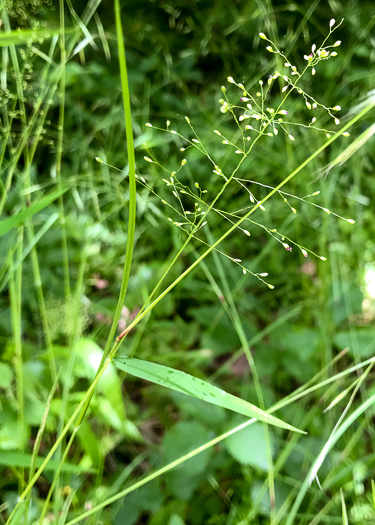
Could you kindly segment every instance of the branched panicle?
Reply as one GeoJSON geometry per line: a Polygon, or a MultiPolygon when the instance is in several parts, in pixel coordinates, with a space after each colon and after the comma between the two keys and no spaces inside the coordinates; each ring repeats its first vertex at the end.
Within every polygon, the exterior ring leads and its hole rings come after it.
{"type": "MultiPolygon", "coordinates": [[[[220,113],[231,115],[236,129],[232,137],[216,128],[212,132],[220,139],[223,146],[231,148],[233,155],[239,158],[234,169],[226,171],[208,150],[196,131],[189,117],[184,117],[191,132],[186,136],[171,128],[171,123],[168,119],[165,127],[159,127],[147,122],[146,127],[172,135],[184,144],[178,148],[185,156],[192,148],[206,158],[212,166],[212,171],[217,179],[222,182],[222,188],[218,194],[212,195],[195,180],[192,188],[183,182],[179,176],[188,162],[188,158],[183,158],[178,167],[172,170],[163,165],[149,149],[146,143],[144,145],[147,155],[144,160],[160,167],[167,175],[162,181],[168,189],[172,200],[159,197],[156,192],[144,178],[138,176],[137,181],[146,187],[174,212],[177,218],[167,217],[169,222],[201,243],[208,245],[204,237],[204,230],[212,211],[232,226],[240,220],[236,230],[250,238],[253,228],[261,228],[285,249],[290,253],[295,246],[305,258],[310,254],[324,261],[326,257],[315,253],[307,247],[299,244],[275,228],[269,227],[246,216],[251,209],[256,207],[262,211],[266,211],[258,192],[260,188],[274,189],[263,182],[239,177],[237,172],[241,166],[246,168],[246,161],[260,137],[276,139],[283,135],[291,142],[295,142],[296,138],[292,131],[299,128],[312,129],[323,134],[328,138],[337,133],[347,137],[349,133],[326,129],[318,124],[318,112],[324,112],[330,116],[337,127],[340,123],[336,113],[342,109],[339,105],[329,106],[319,101],[303,88],[303,81],[307,74],[315,75],[320,64],[337,56],[336,48],[341,44],[340,40],[329,45],[329,39],[333,32],[342,24],[331,20],[329,24],[329,33],[319,47],[314,43],[309,54],[304,55],[305,64],[301,70],[263,33],[258,36],[268,42],[267,51],[279,55],[284,63],[285,72],[274,71],[266,80],[259,80],[257,90],[253,92],[229,75],[227,82],[241,90],[237,100],[233,101],[225,86],[221,87],[222,96],[219,101],[220,113]],[[248,194],[249,205],[237,210],[220,209],[217,204],[218,198],[232,181],[248,194]],[[306,123],[292,120],[288,117],[295,96],[302,98],[307,109],[313,113],[310,122],[306,123]]],[[[310,204],[329,214],[353,224],[354,220],[345,218],[310,200],[319,195],[319,190],[302,197],[282,191],[275,192],[294,215],[298,212],[292,200],[310,204]]],[[[250,273],[271,288],[274,286],[263,280],[267,272],[254,273],[244,266],[241,260],[220,250],[220,253],[239,266],[244,274],[250,273]]]]}

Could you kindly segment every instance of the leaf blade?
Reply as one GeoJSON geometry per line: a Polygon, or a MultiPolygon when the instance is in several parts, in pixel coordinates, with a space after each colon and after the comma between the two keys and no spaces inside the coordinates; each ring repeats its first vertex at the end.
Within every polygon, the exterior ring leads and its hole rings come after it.
{"type": "Polygon", "coordinates": [[[46,207],[62,195],[70,188],[66,187],[58,190],[44,197],[35,203],[16,214],[0,221],[0,237],[4,235],[10,231],[14,228],[20,225],[37,213],[46,207]]]}
{"type": "MultiPolygon", "coordinates": [[[[24,453],[10,450],[2,450],[0,453],[0,465],[24,468],[29,468],[32,460],[32,455],[28,453],[24,453]]],[[[65,463],[63,466],[63,471],[78,474],[86,472],[87,473],[95,472],[95,469],[83,467],[79,465],[75,465],[71,463],[65,463]]],[[[51,471],[55,470],[58,465],[58,461],[54,460],[51,460],[46,467],[46,470],[51,471]]],[[[38,456],[35,459],[35,466],[38,467],[43,463],[44,457],[38,456]]]]}
{"type": "Polygon", "coordinates": [[[131,358],[121,356],[114,359],[114,363],[117,367],[133,376],[147,380],[170,389],[175,390],[200,399],[207,402],[275,426],[296,432],[305,433],[305,432],[296,428],[264,411],[252,404],[221,389],[214,386],[207,382],[181,371],[147,361],[131,358]]]}

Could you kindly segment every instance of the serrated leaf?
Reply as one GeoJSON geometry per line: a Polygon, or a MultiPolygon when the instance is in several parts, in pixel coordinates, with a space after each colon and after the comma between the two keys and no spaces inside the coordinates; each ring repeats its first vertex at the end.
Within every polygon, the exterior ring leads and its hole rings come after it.
{"type": "Polygon", "coordinates": [[[170,389],[175,390],[200,399],[212,404],[228,409],[246,416],[282,428],[297,432],[304,433],[304,432],[267,413],[254,405],[223,390],[214,386],[207,382],[178,370],[154,363],[133,358],[123,357],[117,357],[114,361],[115,365],[122,370],[132,375],[152,382],[170,389]]]}

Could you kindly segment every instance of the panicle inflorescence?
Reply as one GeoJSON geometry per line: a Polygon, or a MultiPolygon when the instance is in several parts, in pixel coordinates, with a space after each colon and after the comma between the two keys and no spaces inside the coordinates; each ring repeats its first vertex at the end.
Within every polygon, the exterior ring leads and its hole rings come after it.
{"type": "MultiPolygon", "coordinates": [[[[284,75],[278,71],[269,76],[266,84],[260,79],[259,84],[261,89],[253,95],[247,91],[243,84],[236,82],[232,76],[226,78],[229,83],[237,86],[241,91],[240,102],[246,102],[245,106],[231,103],[226,95],[226,90],[222,90],[225,97],[220,100],[220,112],[225,113],[232,112],[237,120],[235,113],[238,109],[241,113],[238,117],[238,123],[250,119],[260,124],[252,130],[256,133],[262,132],[264,127],[273,128],[262,134],[270,137],[275,136],[282,130],[291,141],[295,140],[294,135],[289,131],[291,126],[300,126],[313,128],[326,134],[328,138],[337,132],[318,127],[315,123],[317,119],[315,115],[309,124],[303,124],[296,122],[286,121],[283,117],[289,114],[286,109],[280,109],[284,104],[287,98],[293,93],[303,97],[305,105],[311,111],[323,109],[330,115],[336,126],[341,123],[335,112],[342,110],[339,105],[329,107],[316,100],[301,87],[300,81],[309,69],[314,76],[316,72],[316,66],[321,62],[337,56],[337,52],[330,49],[336,48],[342,43],[338,41],[331,45],[327,45],[327,41],[330,36],[342,23],[337,24],[331,20],[329,35],[318,48],[314,43],[309,54],[304,56],[307,63],[301,72],[291,62],[277,46],[264,33],[260,33],[260,37],[270,43],[266,48],[269,52],[277,54],[282,58],[286,71],[284,75]],[[276,79],[285,84],[281,89],[281,94],[285,94],[277,108],[265,107],[265,101],[273,84],[276,79]]],[[[347,132],[343,136],[350,136],[347,132]]]]}
{"type": "MultiPolygon", "coordinates": [[[[341,109],[340,105],[327,106],[317,100],[303,89],[301,82],[308,71],[315,75],[318,64],[338,55],[334,49],[341,45],[339,40],[328,46],[327,40],[342,22],[338,24],[332,19],[329,24],[329,34],[319,47],[313,43],[310,53],[304,56],[305,64],[300,71],[264,32],[259,35],[262,40],[266,40],[270,44],[265,48],[271,53],[277,54],[282,58],[286,74],[276,71],[265,80],[260,80],[254,93],[247,89],[243,82],[237,82],[231,75],[226,80],[240,90],[239,101],[234,103],[229,99],[226,86],[221,87],[222,97],[219,101],[221,113],[231,115],[240,134],[240,140],[237,133],[232,136],[216,128],[212,131],[225,147],[231,148],[234,155],[238,156],[237,167],[229,173],[225,171],[208,151],[204,143],[198,135],[189,117],[184,118],[190,129],[190,136],[186,137],[178,131],[171,129],[169,119],[164,129],[147,122],[146,126],[173,135],[179,144],[179,151],[185,153],[194,148],[212,164],[212,172],[218,180],[222,180],[223,187],[213,199],[209,200],[210,184],[207,189],[201,187],[202,182],[195,180],[192,187],[179,178],[179,173],[187,163],[188,158],[183,158],[177,168],[171,171],[164,167],[146,147],[148,155],[143,158],[147,163],[159,165],[169,176],[161,180],[170,189],[175,205],[160,197],[162,203],[172,209],[179,219],[175,220],[169,217],[168,221],[201,243],[210,246],[204,236],[204,228],[208,223],[210,212],[215,213],[247,237],[252,237],[252,229],[261,228],[288,252],[292,252],[295,246],[304,258],[313,255],[324,261],[325,257],[294,241],[276,229],[254,221],[249,215],[258,209],[265,212],[262,198],[256,198],[257,188],[263,187],[276,193],[295,216],[298,212],[298,208],[291,204],[290,199],[309,204],[325,212],[353,224],[355,220],[344,218],[309,199],[319,195],[319,191],[300,197],[274,188],[261,182],[247,178],[240,178],[237,173],[259,139],[266,137],[274,138],[284,134],[290,142],[295,142],[296,138],[291,131],[300,127],[325,133],[328,138],[333,134],[341,133],[323,128],[317,124],[318,110],[324,110],[334,121],[335,125],[339,125],[340,121],[336,115],[341,109]],[[219,208],[216,202],[230,182],[238,184],[248,195],[250,205],[237,210],[224,210],[219,208]],[[301,97],[307,110],[314,113],[308,124],[292,121],[289,115],[293,106],[289,103],[291,94],[301,97]],[[272,90],[279,86],[281,98],[276,104],[268,102],[272,90]]],[[[272,290],[273,286],[262,279],[267,276],[266,272],[255,273],[245,266],[240,259],[232,257],[215,247],[217,251],[242,268],[243,275],[251,274],[263,282],[272,290]]],[[[154,189],[142,178],[137,180],[158,196],[154,189]]],[[[350,136],[345,131],[342,136],[350,136]]]]}

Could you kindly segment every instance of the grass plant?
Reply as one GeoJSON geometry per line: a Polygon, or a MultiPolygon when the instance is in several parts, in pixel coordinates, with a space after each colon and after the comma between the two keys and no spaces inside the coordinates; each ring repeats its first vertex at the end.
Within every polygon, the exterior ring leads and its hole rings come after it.
{"type": "MultiPolygon", "coordinates": [[[[354,164],[373,136],[375,126],[367,121],[375,105],[373,91],[345,108],[313,93],[315,78],[326,68],[342,68],[337,52],[344,23],[331,18],[325,35],[300,60],[291,50],[319,3],[312,4],[284,50],[278,45],[274,14],[265,22],[269,37],[261,31],[256,38],[275,61],[260,68],[262,79],[237,81],[233,72],[221,90],[214,126],[208,133],[195,116],[165,120],[161,110],[152,118],[138,106],[140,94],[131,92],[133,57],[125,54],[125,41],[132,39],[123,28],[121,2],[113,0],[114,33],[106,30],[98,1],[89,0],[80,13],[71,2],[60,0],[54,27],[42,21],[53,17],[50,3],[39,2],[40,20],[16,2],[0,6],[4,31],[0,33],[2,53],[1,88],[0,281],[4,351],[0,372],[1,404],[0,463],[3,470],[1,518],[6,525],[24,524],[140,523],[146,512],[151,524],[216,523],[234,524],[361,523],[375,521],[373,466],[373,369],[374,331],[367,325],[374,299],[364,301],[350,274],[353,251],[359,259],[366,230],[356,204],[366,202],[359,175],[337,177],[341,170],[354,164]],[[87,62],[100,46],[107,62],[119,55],[112,95],[96,93],[87,62]],[[274,315],[277,303],[284,299],[287,306],[274,315]],[[315,187],[302,178],[307,171],[315,187]]],[[[91,66],[95,80],[104,72],[99,60],[91,66]]],[[[365,259],[371,259],[373,244],[367,239],[365,259]]],[[[172,9],[168,17],[173,26],[179,15],[172,9]]],[[[368,23],[361,33],[363,39],[371,28],[368,23]]]]}

